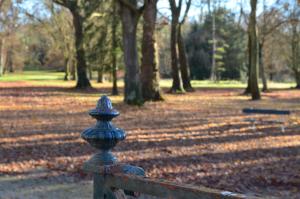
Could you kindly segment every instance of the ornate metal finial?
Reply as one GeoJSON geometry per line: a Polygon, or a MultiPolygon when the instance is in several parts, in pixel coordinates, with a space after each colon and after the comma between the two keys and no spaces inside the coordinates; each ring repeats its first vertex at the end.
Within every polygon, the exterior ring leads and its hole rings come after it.
{"type": "Polygon", "coordinates": [[[111,121],[113,118],[119,115],[119,112],[114,109],[112,105],[111,100],[106,96],[102,96],[98,101],[96,108],[90,111],[89,114],[97,120],[97,122],[95,126],[89,128],[82,132],[81,137],[94,147],[100,150],[100,152],[94,155],[88,162],[98,165],[107,165],[112,164],[116,162],[116,157],[110,152],[113,147],[120,141],[125,139],[126,135],[124,131],[114,126],[111,121]]]}
{"type": "MultiPolygon", "coordinates": [[[[115,117],[119,115],[119,112],[114,109],[110,100],[107,96],[102,96],[98,101],[96,108],[90,111],[89,114],[97,120],[97,122],[95,126],[89,128],[82,132],[81,137],[85,140],[91,145],[100,151],[97,153],[83,165],[83,170],[94,173],[94,198],[116,198],[114,192],[112,192],[116,189],[111,189],[111,187],[105,186],[105,175],[110,174],[117,173],[121,173],[134,175],[145,176],[145,171],[140,167],[127,164],[118,164],[115,156],[111,153],[111,149],[120,141],[125,139],[126,133],[121,129],[117,128],[112,124],[111,120],[115,117]]],[[[129,191],[125,192],[134,195],[134,193],[129,191]]]]}
{"type": "Polygon", "coordinates": [[[91,110],[89,113],[90,115],[98,120],[111,120],[119,115],[119,112],[114,109],[112,105],[111,101],[108,97],[104,95],[98,101],[95,109],[91,110]]]}

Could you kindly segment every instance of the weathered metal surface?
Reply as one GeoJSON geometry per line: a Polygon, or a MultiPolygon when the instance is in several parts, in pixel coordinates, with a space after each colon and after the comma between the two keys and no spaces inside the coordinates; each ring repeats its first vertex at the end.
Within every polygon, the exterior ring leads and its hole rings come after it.
{"type": "Polygon", "coordinates": [[[103,175],[111,175],[119,173],[123,174],[127,174],[139,176],[145,176],[145,171],[140,167],[130,165],[126,164],[116,164],[100,166],[98,165],[90,164],[90,162],[86,162],[85,164],[84,162],[83,169],[86,171],[103,175]]]}
{"type": "Polygon", "coordinates": [[[113,172],[136,175],[146,175],[142,168],[129,165],[116,165],[117,159],[111,152],[111,149],[116,146],[117,142],[124,140],[126,136],[125,132],[121,129],[116,127],[112,124],[111,120],[119,115],[118,111],[114,109],[110,100],[107,96],[102,96],[98,101],[96,108],[89,112],[90,115],[98,121],[95,126],[89,128],[82,132],[81,137],[85,140],[92,146],[100,151],[93,156],[89,160],[83,164],[83,168],[85,171],[94,173],[94,199],[116,199],[118,194],[115,194],[119,191],[114,190],[114,188],[106,185],[106,174],[113,172]],[[98,168],[103,168],[102,172],[99,172],[98,168]]]}
{"type": "Polygon", "coordinates": [[[102,96],[98,102],[96,108],[90,111],[89,114],[97,120],[97,122],[95,126],[89,128],[82,132],[81,137],[94,147],[100,150],[100,152],[93,156],[89,161],[96,165],[107,165],[112,164],[116,162],[116,158],[110,151],[119,141],[124,140],[126,136],[125,132],[121,129],[114,126],[111,121],[113,118],[119,115],[119,112],[115,110],[112,106],[110,99],[106,96],[102,96]]]}
{"type": "Polygon", "coordinates": [[[256,109],[250,108],[246,108],[242,110],[244,112],[242,113],[253,114],[268,114],[283,115],[289,115],[291,112],[288,110],[284,110],[268,109],[256,109]]]}
{"type": "MultiPolygon", "coordinates": [[[[288,110],[284,110],[268,109],[259,109],[249,108],[245,108],[241,111],[246,114],[257,114],[274,115],[281,115],[282,117],[286,115],[290,115],[292,113],[288,110]]],[[[281,124],[280,128],[283,133],[285,132],[285,128],[284,123],[285,125],[284,118],[280,118],[282,119],[278,120],[264,121],[263,124],[270,123],[274,123],[281,124]]],[[[253,131],[256,131],[256,125],[257,121],[255,118],[246,119],[251,123],[251,127],[253,131]]]]}

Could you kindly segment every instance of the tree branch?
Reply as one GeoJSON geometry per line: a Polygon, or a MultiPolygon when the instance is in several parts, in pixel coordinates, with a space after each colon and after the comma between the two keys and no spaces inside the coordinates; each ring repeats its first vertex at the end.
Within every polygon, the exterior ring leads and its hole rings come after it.
{"type": "Polygon", "coordinates": [[[175,0],[169,0],[171,11],[172,13],[177,10],[175,9],[177,8],[175,0]]]}
{"type": "Polygon", "coordinates": [[[186,4],[186,8],[182,19],[179,23],[181,25],[184,23],[187,17],[187,15],[189,11],[191,4],[191,0],[187,0],[186,4]]]}
{"type": "Polygon", "coordinates": [[[128,1],[126,0],[119,0],[119,2],[128,8],[132,11],[136,13],[140,13],[141,12],[140,9],[139,9],[134,5],[128,1]]]}
{"type": "Polygon", "coordinates": [[[68,5],[67,0],[53,0],[53,2],[62,6],[67,7],[68,7],[68,5]]]}
{"type": "Polygon", "coordinates": [[[180,15],[180,13],[182,6],[182,0],[179,0],[177,8],[177,14],[180,15]]]}
{"type": "Polygon", "coordinates": [[[0,0],[0,10],[2,6],[5,1],[6,0],[0,0]]]}

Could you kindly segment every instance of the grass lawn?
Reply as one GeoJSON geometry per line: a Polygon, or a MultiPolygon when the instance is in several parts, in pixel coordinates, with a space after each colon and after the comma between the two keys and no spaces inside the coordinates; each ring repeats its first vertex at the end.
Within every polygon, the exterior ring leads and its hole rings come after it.
{"type": "MultiPolygon", "coordinates": [[[[17,82],[22,81],[29,82],[35,85],[68,86],[74,86],[76,82],[72,81],[63,81],[64,76],[63,72],[39,71],[26,71],[22,72],[9,74],[6,74],[2,77],[0,77],[0,82],[17,82]]],[[[225,81],[214,82],[207,80],[193,80],[191,85],[195,88],[246,88],[246,83],[231,80],[225,81]]],[[[272,82],[268,82],[269,89],[288,89],[296,86],[296,84],[292,82],[286,83],[272,82]]],[[[160,82],[161,87],[170,88],[172,83],[171,79],[162,79],[160,82]]],[[[99,87],[99,83],[98,84],[95,80],[91,81],[94,86],[99,87]]],[[[118,85],[123,86],[123,80],[120,80],[118,85]]],[[[110,86],[110,82],[106,82],[104,85],[110,86]]],[[[259,86],[262,87],[262,85],[259,86]]]]}
{"type": "Polygon", "coordinates": [[[10,73],[3,75],[5,76],[0,77],[0,82],[9,82],[24,81],[28,81],[32,82],[37,81],[56,81],[63,80],[64,76],[64,73],[60,72],[42,71],[25,71],[23,72],[10,73]]]}

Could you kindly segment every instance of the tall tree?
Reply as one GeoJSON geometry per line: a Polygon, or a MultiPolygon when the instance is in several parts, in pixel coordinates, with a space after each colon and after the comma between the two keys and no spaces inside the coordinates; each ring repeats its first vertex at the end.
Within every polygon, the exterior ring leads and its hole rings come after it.
{"type": "MultiPolygon", "coordinates": [[[[244,51],[246,45],[245,40],[246,32],[237,23],[231,11],[221,7],[215,10],[216,25],[218,28],[216,31],[216,36],[218,39],[218,44],[216,50],[216,55],[218,59],[216,59],[217,79],[240,79],[241,69],[244,66],[246,57],[244,51]]],[[[195,22],[191,24],[190,28],[185,40],[187,48],[186,47],[191,71],[191,76],[195,79],[205,79],[210,78],[212,57],[211,50],[212,47],[211,42],[211,18],[208,14],[208,16],[203,23],[195,22]]]]}
{"type": "Polygon", "coordinates": [[[211,71],[210,78],[212,81],[216,81],[217,79],[217,75],[216,58],[216,26],[215,5],[216,4],[215,0],[208,0],[208,6],[209,16],[211,17],[212,21],[212,54],[212,58],[211,71]],[[211,9],[211,2],[212,4],[212,12],[211,9]]]}
{"type": "Polygon", "coordinates": [[[258,49],[259,51],[259,70],[262,80],[263,86],[262,91],[264,92],[268,90],[267,81],[265,74],[264,59],[264,54],[263,49],[265,41],[266,35],[266,16],[265,11],[266,13],[266,7],[265,0],[263,0],[263,18],[262,20],[263,24],[261,28],[262,29],[257,28],[259,29],[257,30],[261,30],[261,34],[258,35],[259,39],[258,49]]]}
{"type": "MultiPolygon", "coordinates": [[[[74,67],[73,64],[73,60],[75,57],[75,51],[74,34],[72,34],[74,31],[72,20],[72,16],[70,16],[70,12],[69,12],[65,9],[61,9],[58,11],[54,8],[53,2],[49,2],[48,7],[50,11],[52,16],[52,20],[49,22],[52,24],[44,24],[49,26],[54,26],[50,28],[49,32],[50,32],[54,30],[57,31],[49,34],[52,36],[53,41],[63,53],[64,57],[65,73],[64,80],[69,80],[71,75],[72,68],[74,67]]],[[[44,23],[44,20],[38,20],[43,23],[44,23]]]]}
{"type": "Polygon", "coordinates": [[[18,22],[19,18],[19,11],[12,0],[4,0],[0,2],[0,25],[1,29],[0,36],[0,76],[4,74],[6,71],[10,72],[14,72],[16,65],[17,54],[19,50],[23,50],[21,49],[17,49],[20,48],[20,42],[18,38],[17,37],[17,29],[21,26],[18,22]]]}
{"type": "Polygon", "coordinates": [[[111,25],[112,36],[111,49],[112,68],[112,78],[113,82],[112,91],[112,95],[118,95],[117,76],[117,46],[118,48],[117,40],[117,28],[119,20],[118,22],[117,18],[117,7],[116,0],[113,0],[112,11],[112,15],[113,17],[111,25]]]}
{"type": "Polygon", "coordinates": [[[73,19],[74,33],[75,41],[77,72],[77,82],[76,87],[79,88],[87,88],[91,87],[90,81],[89,80],[87,76],[87,65],[85,57],[84,40],[84,35],[83,26],[84,20],[90,17],[93,12],[99,5],[102,1],[98,1],[94,0],[93,1],[83,0],[75,0],[71,1],[67,0],[52,0],[56,3],[69,9],[72,15],[73,19]]]}
{"type": "Polygon", "coordinates": [[[143,99],[146,101],[151,100],[155,101],[162,100],[159,84],[159,71],[156,54],[155,41],[155,28],[157,9],[157,4],[158,0],[145,0],[145,8],[143,14],[144,21],[143,24],[142,52],[141,74],[142,90],[143,99]]]}
{"type": "Polygon", "coordinates": [[[114,0],[113,1],[113,6],[112,4],[113,9],[112,14],[113,17],[111,25],[112,38],[111,47],[112,66],[112,76],[113,82],[112,91],[112,95],[117,95],[119,94],[118,87],[117,67],[117,49],[118,45],[117,34],[117,28],[119,20],[118,22],[117,18],[117,5],[114,0]]]}
{"type": "Polygon", "coordinates": [[[291,6],[289,18],[290,34],[289,39],[290,37],[290,44],[291,54],[289,58],[289,64],[294,74],[296,82],[296,88],[300,90],[300,19],[300,9],[298,5],[294,2],[291,6]]]}
{"type": "Polygon", "coordinates": [[[178,30],[179,20],[182,4],[182,0],[179,0],[178,5],[176,5],[176,1],[174,0],[169,0],[171,11],[172,18],[171,25],[171,36],[170,41],[171,55],[172,73],[172,77],[173,81],[172,82],[172,86],[170,90],[171,93],[181,92],[184,91],[183,89],[178,66],[178,52],[177,48],[178,36],[178,30]]]}
{"type": "Polygon", "coordinates": [[[120,8],[120,13],[122,25],[123,48],[124,50],[125,74],[125,90],[124,95],[125,93],[124,101],[128,104],[138,105],[143,103],[142,92],[141,93],[140,73],[138,60],[137,39],[137,28],[138,22],[142,13],[144,6],[138,6],[138,0],[119,0],[120,8]]]}
{"type": "Polygon", "coordinates": [[[259,20],[257,25],[258,29],[258,42],[259,42],[258,46],[259,54],[259,69],[262,80],[262,82],[263,86],[262,91],[267,91],[268,89],[267,80],[265,71],[264,60],[264,46],[268,37],[272,33],[282,25],[289,21],[285,18],[284,17],[279,9],[284,8],[284,6],[276,5],[276,7],[273,7],[269,10],[267,10],[266,1],[264,0],[263,3],[263,11],[259,17],[260,20],[259,20]]]}
{"type": "Polygon", "coordinates": [[[178,6],[175,0],[169,0],[172,15],[171,28],[170,46],[171,52],[172,77],[173,80],[171,89],[170,90],[171,93],[176,93],[177,91],[181,92],[185,90],[188,91],[193,91],[190,81],[190,73],[187,59],[185,46],[184,41],[182,35],[182,27],[186,20],[188,12],[190,8],[191,4],[191,0],[186,0],[186,8],[183,15],[182,19],[180,21],[180,17],[183,3],[182,0],[178,0],[178,6]],[[180,67],[179,69],[178,64],[180,67]]]}
{"type": "MultiPolygon", "coordinates": [[[[0,36],[1,36],[0,45],[0,78],[3,74],[4,68],[4,57],[3,57],[5,53],[4,51],[5,47],[4,46],[4,41],[2,33],[0,36]]],[[[4,2],[4,0],[1,0],[0,3],[0,13],[4,12],[2,10],[2,6],[4,2]]],[[[1,25],[3,25],[3,19],[1,19],[0,22],[1,25]]]]}
{"type": "Polygon", "coordinates": [[[256,16],[257,0],[250,0],[251,10],[251,12],[249,18],[248,32],[249,36],[249,58],[250,64],[249,62],[250,70],[250,88],[251,92],[252,100],[258,100],[262,97],[260,97],[260,93],[258,85],[258,43],[256,25],[256,16]]]}
{"type": "Polygon", "coordinates": [[[98,75],[97,82],[102,83],[104,79],[104,73],[110,73],[112,78],[112,95],[118,95],[117,80],[117,64],[120,63],[119,55],[120,47],[120,41],[121,33],[119,25],[120,21],[118,4],[118,0],[110,0],[102,3],[94,12],[89,19],[86,20],[85,25],[85,44],[87,56],[87,60],[89,65],[93,66],[93,69],[97,69],[98,75]]]}
{"type": "Polygon", "coordinates": [[[30,20],[38,22],[43,30],[47,33],[47,36],[50,36],[51,45],[54,49],[55,52],[63,54],[64,62],[64,67],[65,73],[64,80],[68,80],[74,75],[74,81],[75,79],[75,74],[71,74],[74,70],[75,49],[74,36],[73,32],[74,32],[72,17],[68,9],[64,8],[59,8],[55,7],[53,1],[44,1],[44,5],[47,11],[52,14],[50,20],[46,20],[42,17],[39,17],[39,12],[45,12],[45,10],[41,10],[37,8],[30,13],[26,9],[19,7],[19,8],[30,20]]]}
{"type": "Polygon", "coordinates": [[[182,27],[186,20],[191,4],[192,0],[188,0],[186,4],[186,8],[182,19],[179,23],[178,28],[178,34],[177,39],[178,47],[179,59],[181,75],[183,86],[184,89],[189,92],[194,91],[194,90],[192,87],[190,80],[190,72],[187,59],[186,50],[184,42],[182,35],[182,27]]]}

